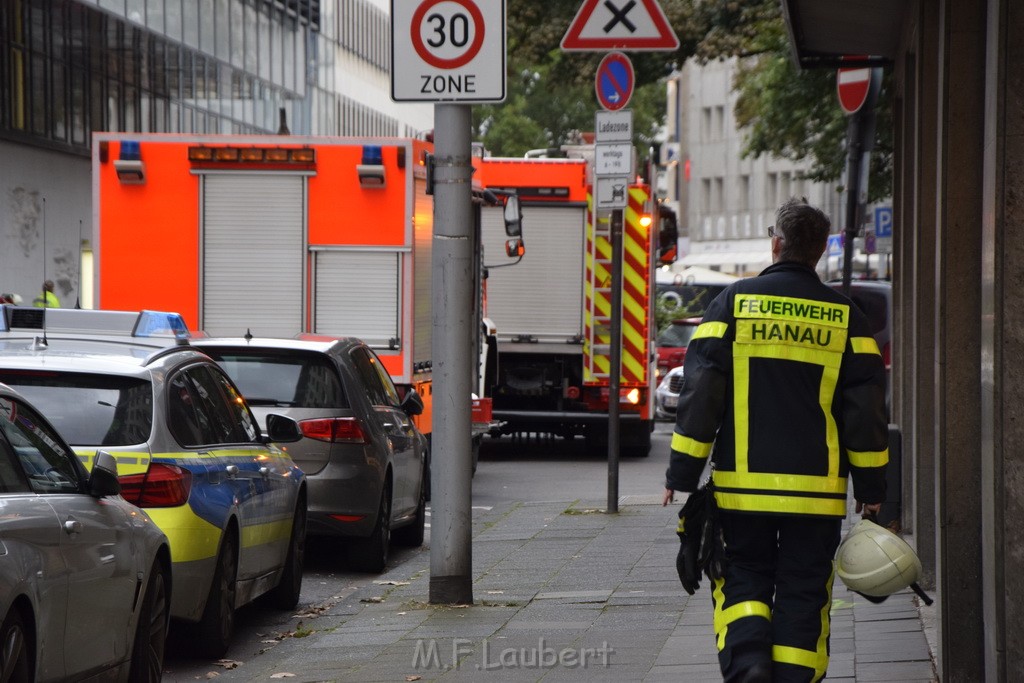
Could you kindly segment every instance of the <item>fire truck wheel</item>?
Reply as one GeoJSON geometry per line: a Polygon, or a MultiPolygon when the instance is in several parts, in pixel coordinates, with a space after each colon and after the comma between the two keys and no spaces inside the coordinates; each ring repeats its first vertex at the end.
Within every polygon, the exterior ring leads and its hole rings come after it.
{"type": "Polygon", "coordinates": [[[477,469],[481,444],[482,446],[483,435],[477,435],[472,438],[472,474],[475,475],[477,469]]]}
{"type": "Polygon", "coordinates": [[[622,429],[621,440],[621,452],[624,457],[648,457],[651,447],[651,430],[652,422],[644,421],[638,424],[624,425],[622,429]]]}

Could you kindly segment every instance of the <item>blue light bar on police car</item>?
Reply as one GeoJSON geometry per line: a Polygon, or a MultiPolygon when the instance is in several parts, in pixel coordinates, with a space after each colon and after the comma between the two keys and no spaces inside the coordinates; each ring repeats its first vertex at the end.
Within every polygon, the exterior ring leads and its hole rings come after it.
{"type": "Polygon", "coordinates": [[[131,336],[141,338],[169,338],[179,340],[189,339],[191,335],[183,318],[179,313],[144,310],[140,312],[3,306],[3,314],[0,318],[0,332],[37,331],[82,335],[131,336]]]}
{"type": "Polygon", "coordinates": [[[171,337],[177,339],[188,339],[190,335],[188,328],[182,316],[177,313],[142,310],[138,315],[137,322],[132,332],[132,337],[171,337]]]}

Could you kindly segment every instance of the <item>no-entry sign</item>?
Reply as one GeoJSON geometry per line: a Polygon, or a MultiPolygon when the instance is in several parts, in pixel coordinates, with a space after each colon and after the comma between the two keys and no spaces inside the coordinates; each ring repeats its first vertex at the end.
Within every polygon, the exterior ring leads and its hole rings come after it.
{"type": "Polygon", "coordinates": [[[854,68],[840,68],[837,73],[837,92],[841,108],[848,114],[854,114],[864,105],[870,89],[871,81],[871,68],[865,67],[858,67],[854,68]]]}

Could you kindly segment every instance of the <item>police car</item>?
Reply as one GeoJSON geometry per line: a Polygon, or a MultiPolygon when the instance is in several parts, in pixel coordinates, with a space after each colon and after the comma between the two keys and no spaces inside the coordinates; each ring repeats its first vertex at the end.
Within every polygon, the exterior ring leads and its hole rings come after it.
{"type": "Polygon", "coordinates": [[[100,449],[116,457],[123,498],[144,509],[170,540],[173,584],[171,616],[192,626],[195,654],[217,657],[227,649],[234,627],[234,609],[266,593],[283,610],[296,606],[301,588],[306,519],[306,481],[301,469],[273,443],[290,443],[302,438],[295,420],[275,414],[267,417],[268,436],[261,436],[260,427],[238,389],[214,361],[188,343],[189,331],[180,315],[169,313],[27,308],[4,305],[0,319],[0,381],[16,389],[42,411],[73,448],[88,470],[100,449]]]}

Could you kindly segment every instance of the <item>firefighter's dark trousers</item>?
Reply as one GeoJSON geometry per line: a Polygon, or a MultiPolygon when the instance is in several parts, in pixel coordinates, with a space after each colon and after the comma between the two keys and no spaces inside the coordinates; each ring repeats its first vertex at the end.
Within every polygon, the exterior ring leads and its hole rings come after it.
{"type": "Polygon", "coordinates": [[[725,683],[744,680],[744,675],[755,663],[771,670],[773,683],[818,681],[824,677],[828,665],[831,597],[834,574],[833,559],[840,540],[841,520],[798,516],[746,514],[720,510],[720,517],[726,548],[726,566],[723,578],[713,582],[714,620],[721,669],[725,683]]]}

